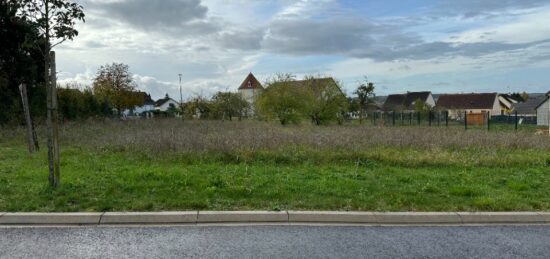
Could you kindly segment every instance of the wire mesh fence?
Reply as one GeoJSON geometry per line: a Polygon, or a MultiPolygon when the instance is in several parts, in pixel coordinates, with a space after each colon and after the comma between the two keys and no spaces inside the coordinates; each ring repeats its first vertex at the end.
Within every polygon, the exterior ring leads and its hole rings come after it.
{"type": "Polygon", "coordinates": [[[449,111],[424,111],[420,112],[416,111],[369,111],[362,116],[359,121],[364,124],[369,124],[374,126],[391,127],[402,127],[407,126],[412,127],[416,126],[441,127],[460,127],[466,130],[474,129],[493,130],[534,130],[537,128],[536,121],[536,117],[519,115],[515,113],[503,115],[491,115],[490,112],[467,112],[463,111],[450,113],[449,111]]]}

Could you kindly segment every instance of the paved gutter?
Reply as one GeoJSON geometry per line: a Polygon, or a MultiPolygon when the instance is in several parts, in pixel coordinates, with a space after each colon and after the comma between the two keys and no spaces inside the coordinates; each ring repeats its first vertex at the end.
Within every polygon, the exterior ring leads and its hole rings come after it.
{"type": "Polygon", "coordinates": [[[11,225],[142,225],[146,224],[157,225],[202,224],[256,224],[260,223],[281,224],[359,224],[382,225],[428,225],[432,224],[455,225],[488,224],[550,224],[550,212],[354,212],[332,211],[170,211],[166,212],[96,212],[60,213],[42,213],[28,212],[22,213],[0,212],[0,226],[11,225]]]}

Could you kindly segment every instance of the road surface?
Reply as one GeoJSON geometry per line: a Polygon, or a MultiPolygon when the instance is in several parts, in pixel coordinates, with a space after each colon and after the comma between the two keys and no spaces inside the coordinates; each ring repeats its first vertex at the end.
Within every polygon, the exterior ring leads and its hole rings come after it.
{"type": "Polygon", "coordinates": [[[396,226],[269,226],[252,225],[248,226],[113,226],[67,227],[0,227],[0,258],[78,258],[82,257],[105,258],[172,258],[192,257],[274,258],[394,258],[398,257],[417,258],[550,258],[550,226],[396,226]]]}

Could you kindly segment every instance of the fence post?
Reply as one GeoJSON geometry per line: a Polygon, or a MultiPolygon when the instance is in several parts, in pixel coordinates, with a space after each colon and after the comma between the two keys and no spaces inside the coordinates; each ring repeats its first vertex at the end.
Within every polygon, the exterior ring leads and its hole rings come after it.
{"type": "Polygon", "coordinates": [[[445,111],[445,123],[447,128],[448,126],[448,119],[449,115],[448,117],[449,112],[447,111],[445,111]]]}
{"type": "Polygon", "coordinates": [[[428,111],[428,117],[429,125],[431,128],[432,124],[432,112],[430,111],[428,111]]]}
{"type": "Polygon", "coordinates": [[[489,111],[487,111],[487,131],[491,130],[491,112],[489,111]]]}
{"type": "Polygon", "coordinates": [[[420,125],[421,116],[420,112],[417,112],[417,124],[420,125]]]}
{"type": "Polygon", "coordinates": [[[413,112],[409,112],[409,125],[412,125],[412,120],[413,112]]]}
{"type": "Polygon", "coordinates": [[[27,141],[29,152],[32,153],[38,150],[40,148],[39,147],[36,135],[32,121],[30,113],[26,84],[19,84],[19,88],[22,101],[22,104],[24,112],[26,124],[27,137],[27,141]]]}
{"type": "Polygon", "coordinates": [[[395,118],[396,120],[395,115],[395,111],[392,111],[392,126],[395,126],[395,118]]]}
{"type": "Polygon", "coordinates": [[[464,114],[464,125],[466,131],[467,129],[467,111],[465,111],[464,114]]]}
{"type": "Polygon", "coordinates": [[[518,127],[518,114],[516,109],[515,114],[515,130],[517,133],[518,127]]]}

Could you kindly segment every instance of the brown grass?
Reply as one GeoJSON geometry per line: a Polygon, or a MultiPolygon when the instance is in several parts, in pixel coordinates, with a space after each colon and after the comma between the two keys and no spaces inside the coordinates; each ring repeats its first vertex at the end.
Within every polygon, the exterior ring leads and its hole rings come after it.
{"type": "MultiPolygon", "coordinates": [[[[288,147],[302,147],[320,150],[365,151],[374,148],[386,147],[393,148],[463,150],[467,149],[484,150],[508,150],[522,149],[550,151],[550,140],[544,136],[538,136],[530,132],[489,132],[482,130],[465,130],[459,127],[419,127],[415,126],[401,127],[376,127],[364,125],[324,126],[303,125],[297,126],[281,126],[275,123],[252,121],[181,121],[177,119],[155,119],[153,120],[121,121],[92,121],[76,123],[66,123],[60,129],[61,145],[89,147],[98,150],[146,150],[161,154],[169,152],[219,152],[273,150],[288,147]]],[[[23,128],[7,130],[0,130],[0,141],[24,137],[23,128]]],[[[44,128],[39,128],[39,136],[45,136],[44,128]]]]}

